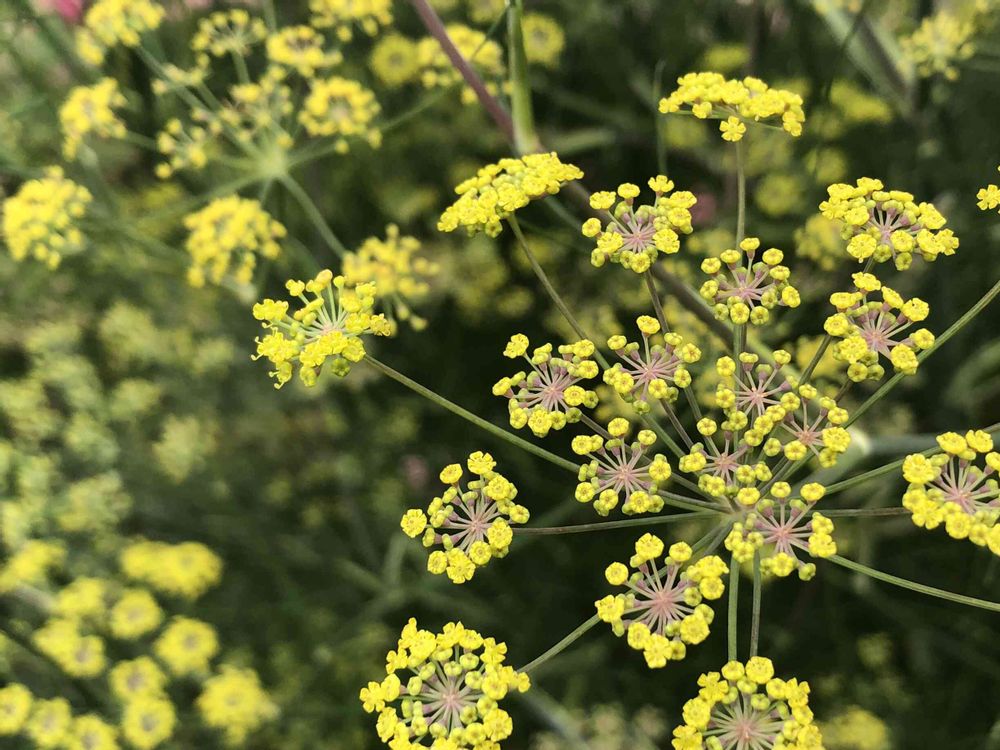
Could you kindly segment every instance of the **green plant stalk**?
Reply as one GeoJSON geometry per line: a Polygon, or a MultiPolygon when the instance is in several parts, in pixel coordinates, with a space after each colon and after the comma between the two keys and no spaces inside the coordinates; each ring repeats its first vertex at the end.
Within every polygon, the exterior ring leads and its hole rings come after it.
{"type": "Polygon", "coordinates": [[[284,175],[277,179],[296,200],[308,218],[330,249],[341,258],[347,254],[348,250],[335,234],[315,204],[301,185],[288,175],[284,175]]]}
{"type": "Polygon", "coordinates": [[[542,458],[565,470],[578,474],[579,466],[521,438],[483,419],[434,392],[371,356],[366,354],[365,360],[377,370],[436,404],[459,416],[495,436],[534,455],[542,458]]]}
{"type": "Polygon", "coordinates": [[[651,518],[639,518],[614,521],[579,524],[551,527],[513,527],[513,534],[521,536],[539,536],[584,533],[595,531],[605,531],[638,526],[648,527],[712,517],[718,515],[712,511],[700,510],[691,512],[674,514],[651,518]]]}
{"type": "Polygon", "coordinates": [[[555,645],[527,664],[517,670],[521,672],[529,673],[563,651],[571,645],[587,632],[600,622],[598,615],[595,614],[588,619],[555,645]]]}
{"type": "MultiPolygon", "coordinates": [[[[989,305],[1000,292],[1000,281],[997,281],[991,289],[984,294],[982,298],[950,327],[936,339],[933,345],[916,356],[919,363],[923,361],[955,335],[989,305]]],[[[884,384],[852,414],[844,426],[849,426],[893,389],[904,376],[902,373],[897,373],[884,384]]]]}
{"type": "Polygon", "coordinates": [[[753,589],[752,612],[752,620],[750,636],[750,658],[757,656],[759,643],[762,579],[760,551],[756,550],[754,554],[753,565],[753,589]]]}
{"type": "Polygon", "coordinates": [[[539,151],[539,143],[534,124],[528,62],[525,49],[522,24],[523,16],[523,0],[508,0],[507,16],[510,75],[509,80],[514,146],[519,155],[539,151]]]}
{"type": "Polygon", "coordinates": [[[742,140],[735,143],[736,155],[737,202],[737,217],[736,242],[737,248],[745,236],[746,194],[746,183],[745,160],[742,140]]]}
{"type": "Polygon", "coordinates": [[[738,601],[740,566],[734,558],[730,560],[729,596],[728,603],[728,660],[733,661],[737,659],[738,650],[738,601]]]}
{"type": "Polygon", "coordinates": [[[889,574],[837,555],[825,559],[853,571],[902,588],[945,600],[994,612],[1000,613],[1000,603],[976,598],[958,594],[911,581],[889,574]]]}

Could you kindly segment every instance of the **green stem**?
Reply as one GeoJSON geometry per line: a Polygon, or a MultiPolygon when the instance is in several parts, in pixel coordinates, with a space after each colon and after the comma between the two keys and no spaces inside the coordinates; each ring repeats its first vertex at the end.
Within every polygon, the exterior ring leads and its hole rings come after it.
{"type": "Polygon", "coordinates": [[[823,515],[831,518],[838,517],[850,518],[853,517],[889,517],[909,515],[911,511],[901,506],[893,507],[870,508],[850,509],[840,509],[822,510],[818,511],[823,515]]]}
{"type": "Polygon", "coordinates": [[[762,577],[761,568],[760,550],[756,550],[754,555],[753,564],[753,587],[752,620],[750,638],[750,658],[757,656],[759,643],[762,577]]]}
{"type": "Polygon", "coordinates": [[[347,254],[348,250],[332,230],[315,204],[301,185],[290,176],[285,175],[277,179],[297,201],[310,221],[332,251],[337,255],[342,258],[347,254]]]}
{"type": "Polygon", "coordinates": [[[639,526],[648,527],[698,519],[715,516],[715,512],[702,510],[692,512],[667,515],[651,518],[639,518],[614,521],[570,525],[551,527],[513,527],[514,535],[555,535],[585,533],[593,531],[604,531],[639,526]]]}
{"type": "MultiPolygon", "coordinates": [[[[916,355],[918,362],[922,362],[956,334],[989,305],[1000,292],[1000,281],[998,281],[981,299],[942,334],[937,338],[932,346],[916,355]]],[[[852,414],[844,426],[849,426],[893,389],[904,376],[902,372],[897,374],[883,384],[883,385],[852,414]]]]}
{"type": "Polygon", "coordinates": [[[733,661],[737,659],[738,637],[737,633],[738,615],[738,598],[740,567],[735,558],[731,558],[730,563],[729,597],[728,604],[728,660],[733,661]]]}
{"type": "Polygon", "coordinates": [[[995,602],[962,595],[939,589],[891,575],[837,555],[826,558],[832,562],[853,571],[890,584],[906,589],[945,600],[1000,613],[1000,602],[995,602]]]}
{"type": "Polygon", "coordinates": [[[600,622],[598,615],[595,614],[579,626],[568,635],[538,657],[519,669],[518,671],[527,673],[537,668],[553,657],[557,655],[571,645],[583,635],[600,622]]]}
{"type": "Polygon", "coordinates": [[[810,377],[827,349],[832,341],[832,338],[828,333],[821,342],[820,345],[808,364],[799,377],[799,384],[803,385],[809,382],[810,377]]]}
{"type": "Polygon", "coordinates": [[[434,392],[385,364],[366,354],[365,360],[376,369],[427,399],[459,416],[495,436],[505,441],[575,474],[579,472],[579,466],[521,438],[483,419],[434,392]]]}
{"type": "Polygon", "coordinates": [[[741,243],[745,236],[746,191],[746,179],[744,159],[744,154],[742,141],[735,142],[736,154],[736,170],[738,199],[737,208],[737,218],[736,241],[737,247],[741,243]]]}
{"type": "Polygon", "coordinates": [[[507,17],[508,27],[508,42],[510,73],[510,96],[513,125],[514,147],[519,154],[530,153],[539,150],[538,138],[535,132],[527,57],[525,50],[522,25],[523,11],[523,0],[509,0],[507,17]]]}

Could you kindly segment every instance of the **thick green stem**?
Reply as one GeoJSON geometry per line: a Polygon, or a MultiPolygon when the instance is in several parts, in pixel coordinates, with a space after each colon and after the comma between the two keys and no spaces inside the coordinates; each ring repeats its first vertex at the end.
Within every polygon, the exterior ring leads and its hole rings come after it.
{"type": "Polygon", "coordinates": [[[595,614],[574,630],[568,635],[538,657],[519,669],[518,671],[528,673],[537,668],[553,657],[557,655],[571,645],[583,635],[600,622],[598,615],[595,614]]]}
{"type": "Polygon", "coordinates": [[[744,154],[742,141],[735,142],[736,154],[737,201],[737,217],[736,240],[737,247],[745,237],[746,190],[746,179],[744,159],[744,154]]]}
{"type": "Polygon", "coordinates": [[[385,364],[366,354],[365,360],[376,369],[427,399],[459,416],[495,436],[509,443],[575,474],[579,472],[579,466],[521,438],[483,419],[434,392],[385,364]]]}
{"type": "MultiPolygon", "coordinates": [[[[932,346],[916,355],[918,362],[922,362],[956,334],[989,305],[1000,292],[1000,281],[998,281],[982,298],[949,328],[937,338],[932,346]]],[[[852,414],[844,426],[849,426],[891,391],[905,375],[898,373],[884,383],[884,384],[852,414]]]]}
{"type": "Polygon", "coordinates": [[[833,556],[827,559],[836,564],[856,572],[899,587],[941,599],[1000,613],[1000,602],[995,602],[962,595],[918,583],[889,574],[883,572],[837,555],[833,556]]]}
{"type": "Polygon", "coordinates": [[[730,571],[728,609],[728,660],[733,661],[737,659],[738,650],[738,636],[737,632],[738,620],[738,600],[740,569],[739,563],[733,557],[730,561],[730,571]]]}
{"type": "Polygon", "coordinates": [[[522,28],[523,10],[523,0],[508,0],[508,41],[510,76],[510,95],[513,125],[514,146],[519,155],[539,151],[538,137],[535,132],[528,65],[522,28]]]}
{"type": "Polygon", "coordinates": [[[753,564],[753,586],[752,619],[750,638],[750,657],[752,658],[758,654],[760,623],[762,577],[760,551],[756,550],[754,555],[753,564]]]}
{"type": "Polygon", "coordinates": [[[648,527],[717,516],[713,511],[700,510],[698,511],[653,517],[629,519],[615,521],[548,527],[513,527],[514,535],[536,536],[584,533],[595,531],[606,531],[637,526],[648,527]]]}
{"type": "Polygon", "coordinates": [[[348,250],[335,234],[315,204],[301,185],[289,176],[285,175],[277,179],[296,200],[308,218],[330,249],[337,255],[342,258],[347,254],[348,250]]]}

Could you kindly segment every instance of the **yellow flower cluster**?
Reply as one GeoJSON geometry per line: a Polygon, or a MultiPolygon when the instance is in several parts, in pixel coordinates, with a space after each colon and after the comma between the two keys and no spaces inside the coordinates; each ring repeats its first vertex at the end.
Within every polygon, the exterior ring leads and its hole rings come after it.
{"type": "Polygon", "coordinates": [[[988,432],[970,430],[964,436],[953,432],[942,434],[936,439],[943,453],[933,455],[911,454],[904,461],[902,470],[909,487],[903,498],[903,505],[911,511],[913,523],[919,527],[933,529],[943,524],[948,535],[956,539],[968,539],[976,545],[988,547],[993,554],[1000,555],[1000,489],[996,476],[1000,468],[1000,453],[994,451],[994,440],[988,432]],[[977,466],[974,461],[983,458],[985,466],[977,466]]]}
{"type": "Polygon", "coordinates": [[[665,552],[664,542],[657,536],[646,533],[635,543],[635,552],[627,566],[619,562],[611,563],[604,573],[610,585],[627,587],[628,592],[607,596],[595,603],[599,618],[610,624],[616,636],[626,635],[628,646],[643,653],[649,668],[662,668],[670,661],[684,659],[687,645],[697,645],[707,638],[715,612],[703,600],[717,600],[725,592],[722,577],[729,569],[722,559],[713,555],[690,562],[693,555],[691,547],[682,541],[671,545],[659,566],[656,561],[665,552]]]}
{"type": "MultiPolygon", "coordinates": [[[[504,53],[502,47],[482,32],[461,24],[449,24],[445,29],[460,54],[486,79],[485,86],[492,95],[499,95],[499,88],[492,79],[501,79],[505,76],[504,53]]],[[[435,37],[431,36],[418,40],[415,48],[418,72],[422,85],[427,88],[448,88],[462,81],[462,75],[454,66],[435,37]]],[[[475,93],[469,86],[463,86],[461,98],[464,104],[474,104],[478,101],[475,93]]]]}
{"type": "Polygon", "coordinates": [[[839,183],[828,186],[828,199],[820,204],[821,215],[843,223],[842,236],[848,241],[847,252],[859,262],[875,261],[881,263],[892,259],[898,270],[909,268],[915,255],[920,255],[926,262],[932,262],[941,255],[948,256],[953,255],[960,242],[950,229],[945,229],[946,220],[932,204],[924,202],[917,204],[912,194],[896,190],[885,190],[881,180],[863,177],[853,185],[839,183]]]}
{"type": "Polygon", "coordinates": [[[363,139],[373,147],[378,147],[381,142],[381,132],[373,123],[380,111],[380,107],[373,93],[355,81],[335,76],[330,78],[313,80],[310,89],[299,114],[299,120],[309,134],[314,136],[333,137],[338,153],[347,153],[352,139],[363,139]]]}
{"type": "Polygon", "coordinates": [[[214,628],[208,624],[192,618],[176,616],[162,632],[153,644],[153,651],[162,663],[177,677],[198,674],[205,674],[209,670],[211,661],[219,651],[218,637],[214,628]]]}
{"type": "Polygon", "coordinates": [[[417,254],[421,248],[421,242],[414,237],[401,235],[398,226],[391,224],[386,228],[385,240],[375,237],[368,237],[357,250],[346,254],[343,259],[342,271],[347,285],[352,286],[370,282],[376,284],[378,300],[387,304],[391,317],[400,320],[407,320],[417,329],[424,329],[427,321],[413,313],[411,304],[423,301],[430,292],[430,279],[439,273],[439,264],[417,254]]]}
{"type": "Polygon", "coordinates": [[[157,135],[157,150],[166,157],[167,161],[159,163],[156,167],[156,175],[162,179],[167,179],[181,169],[190,168],[197,170],[203,169],[208,163],[209,131],[200,126],[186,127],[178,118],[171,118],[157,135]]]}
{"type": "Polygon", "coordinates": [[[795,256],[807,258],[817,265],[823,271],[832,271],[839,266],[843,250],[840,228],[837,222],[832,221],[822,214],[814,214],[806,220],[804,225],[796,230],[794,236],[795,256]]]}
{"type": "Polygon", "coordinates": [[[159,695],[145,695],[128,702],[124,709],[121,721],[121,731],[124,738],[138,750],[152,750],[172,737],[177,723],[176,711],[172,703],[166,698],[159,695]]]}
{"type": "Polygon", "coordinates": [[[343,276],[335,276],[326,268],[308,282],[291,280],[286,283],[287,292],[301,301],[302,306],[289,316],[289,302],[267,299],[253,306],[253,316],[270,332],[262,338],[255,339],[257,349],[253,359],[265,358],[276,368],[268,374],[276,380],[275,387],[279,388],[292,378],[294,364],[298,363],[300,380],[307,386],[314,386],[326,362],[332,373],[340,377],[347,376],[352,364],[364,359],[365,349],[361,337],[366,334],[389,336],[390,325],[383,315],[372,314],[376,290],[374,284],[363,284],[352,288],[347,286],[343,276]]]}
{"type": "Polygon", "coordinates": [[[65,559],[65,550],[62,545],[44,540],[28,540],[22,545],[0,565],[0,593],[9,592],[21,585],[36,585],[43,582],[47,579],[49,572],[59,567],[65,559]]]}
{"type": "Polygon", "coordinates": [[[381,682],[371,681],[359,693],[365,712],[378,714],[376,725],[379,738],[394,750],[409,750],[432,747],[436,750],[499,750],[499,743],[509,737],[513,728],[511,716],[497,704],[512,691],[523,692],[530,688],[529,676],[503,664],[507,652],[506,644],[487,638],[459,623],[448,623],[439,634],[417,628],[417,621],[411,618],[401,633],[396,649],[387,653],[386,676],[381,682]]]}
{"type": "Polygon", "coordinates": [[[247,55],[252,47],[267,38],[267,27],[262,19],[252,17],[247,10],[239,8],[212,13],[199,21],[197,30],[192,36],[190,42],[191,49],[196,53],[199,66],[206,69],[210,62],[209,56],[220,57],[231,55],[241,57],[247,55]]]}
{"type": "Polygon", "coordinates": [[[599,367],[591,358],[595,352],[594,344],[588,340],[558,346],[558,356],[553,356],[553,345],[547,344],[536,348],[528,358],[529,339],[523,333],[512,336],[504,351],[504,356],[513,359],[523,357],[531,366],[531,372],[520,371],[509,377],[502,378],[492,388],[493,395],[507,398],[510,424],[517,430],[526,426],[538,437],[545,437],[551,429],[560,430],[568,423],[577,423],[583,415],[580,407],[593,408],[597,405],[597,393],[580,384],[597,376],[599,367]]]}
{"type": "Polygon", "coordinates": [[[975,52],[975,46],[972,39],[976,30],[975,24],[971,20],[961,18],[954,13],[947,10],[941,10],[935,14],[925,17],[918,28],[910,35],[901,40],[901,49],[904,55],[916,69],[919,75],[923,77],[942,75],[948,80],[955,81],[959,75],[958,65],[972,57],[975,52]]]}
{"type": "Polygon", "coordinates": [[[442,495],[434,498],[425,512],[419,509],[409,509],[401,520],[401,529],[411,538],[422,536],[423,547],[430,548],[438,545],[444,548],[430,553],[427,567],[432,574],[446,574],[453,583],[459,584],[471,580],[477,568],[485,566],[491,559],[505,557],[513,538],[511,524],[524,524],[529,518],[529,511],[523,506],[513,502],[518,492],[511,482],[494,470],[496,463],[490,454],[477,451],[468,456],[467,467],[475,477],[463,487],[461,482],[463,471],[460,464],[451,464],[441,471],[439,478],[448,487],[442,495]]]}
{"type": "Polygon", "coordinates": [[[802,97],[790,91],[770,87],[758,78],[726,79],[722,74],[711,72],[687,73],[678,79],[678,88],[659,102],[660,113],[676,113],[686,106],[699,119],[713,118],[725,120],[719,126],[725,140],[738,141],[743,137],[746,121],[772,123],[780,119],[780,126],[793,137],[801,135],[805,117],[802,97]]]}
{"type": "Polygon", "coordinates": [[[702,271],[711,277],[700,288],[700,295],[714,307],[715,316],[722,320],[728,320],[737,325],[751,324],[757,326],[766,324],[770,319],[770,311],[779,305],[794,308],[799,306],[801,300],[798,290],[789,282],[790,270],[782,262],[784,258],[783,252],[773,247],[761,253],[759,261],[755,261],[757,251],[760,247],[760,239],[748,236],[740,242],[739,249],[731,248],[723,251],[719,256],[705,259],[701,265],[702,271]]]}
{"type": "Polygon", "coordinates": [[[822,722],[821,727],[825,745],[835,750],[842,748],[846,750],[889,750],[892,746],[890,732],[885,722],[873,713],[858,706],[849,706],[828,720],[822,722]]]}
{"type": "Polygon", "coordinates": [[[698,678],[699,694],[685,704],[682,711],[683,724],[674,728],[672,746],[676,750],[701,750],[706,747],[715,750],[823,750],[823,739],[808,703],[810,688],[809,683],[776,678],[773,664],[769,658],[754,656],[745,663],[730,661],[718,672],[703,674],[698,678]]]}
{"type": "Polygon", "coordinates": [[[977,192],[977,206],[982,210],[986,211],[1000,208],[1000,187],[991,183],[977,192]]]}
{"type": "Polygon", "coordinates": [[[373,72],[384,85],[390,88],[396,88],[415,80],[418,76],[420,68],[417,43],[398,33],[390,33],[382,36],[374,47],[370,57],[370,64],[373,72]]]}
{"type": "Polygon", "coordinates": [[[31,257],[46,264],[50,268],[57,268],[63,256],[82,250],[85,241],[83,235],[75,225],[84,215],[93,196],[87,189],[66,178],[60,167],[49,167],[42,178],[25,181],[16,194],[4,201],[2,208],[2,235],[13,258],[18,261],[31,257]]]}
{"type": "Polygon", "coordinates": [[[101,65],[108,50],[120,44],[132,48],[138,47],[143,33],[158,28],[166,13],[162,4],[151,0],[97,0],[88,9],[84,17],[82,27],[77,31],[76,42],[77,51],[84,60],[93,65],[101,65]]]}
{"type": "Polygon", "coordinates": [[[266,259],[274,259],[279,256],[281,249],[278,241],[286,235],[285,227],[269,215],[257,200],[232,195],[214,200],[202,209],[186,216],[183,223],[189,234],[184,245],[193,260],[187,276],[189,283],[197,287],[203,286],[206,280],[217,285],[231,275],[238,284],[251,284],[258,255],[266,259]]]}
{"type": "Polygon", "coordinates": [[[848,377],[855,382],[883,377],[884,369],[879,363],[880,356],[888,359],[896,371],[909,375],[916,373],[919,362],[916,354],[934,345],[934,334],[922,327],[903,338],[903,333],[917,323],[926,319],[929,314],[929,306],[917,297],[906,300],[893,290],[885,286],[872,274],[856,272],[853,276],[855,291],[833,293],[829,299],[838,312],[827,319],[824,326],[827,333],[839,339],[832,348],[833,356],[839,361],[848,363],[848,377]],[[875,292],[880,292],[881,300],[868,299],[875,292]]]}
{"type": "Polygon", "coordinates": [[[221,672],[206,680],[201,693],[196,702],[197,707],[206,725],[223,732],[228,746],[241,745],[248,736],[276,714],[276,708],[261,685],[258,675],[252,670],[223,665],[221,672]]]}
{"type": "Polygon", "coordinates": [[[23,734],[31,741],[33,748],[67,748],[71,750],[118,750],[118,731],[95,714],[90,714],[74,717],[69,702],[62,698],[47,700],[35,698],[26,686],[16,683],[12,683],[0,689],[0,738],[23,734]]]}
{"type": "Polygon", "coordinates": [[[572,449],[577,455],[590,457],[590,461],[581,465],[578,475],[579,483],[575,492],[576,500],[582,503],[593,503],[595,511],[602,516],[607,516],[619,503],[623,494],[626,499],[621,510],[628,515],[660,511],[665,503],[658,493],[672,475],[672,468],[664,455],[658,453],[650,459],[647,454],[649,448],[657,441],[653,430],[641,429],[632,443],[625,442],[631,427],[626,419],[618,417],[611,420],[607,427],[607,438],[597,435],[577,435],[572,442],[572,449]]]}
{"type": "Polygon", "coordinates": [[[565,35],[560,25],[551,17],[538,13],[524,13],[522,21],[522,29],[526,56],[529,63],[539,64],[545,67],[554,69],[558,67],[560,57],[565,46],[565,35]]]}
{"type": "Polygon", "coordinates": [[[688,191],[674,191],[674,183],[662,174],[648,180],[648,185],[655,195],[653,203],[636,205],[635,199],[642,193],[638,185],[627,183],[619,185],[616,193],[609,191],[595,192],[590,198],[590,206],[604,218],[592,217],[583,224],[582,233],[589,238],[596,238],[596,246],[591,255],[591,263],[597,268],[609,261],[642,274],[649,269],[661,253],[668,255],[677,253],[680,248],[679,233],[689,234],[692,230],[691,209],[698,199],[688,191]]]}
{"type": "Polygon", "coordinates": [[[122,573],[130,579],[143,582],[158,592],[191,600],[197,599],[220,581],[222,573],[222,561],[211,549],[197,542],[186,542],[171,544],[143,540],[129,544],[120,554],[119,562],[122,573]]]}
{"type": "Polygon", "coordinates": [[[744,520],[735,524],[725,540],[725,544],[737,562],[746,563],[753,559],[755,552],[761,551],[761,568],[766,574],[784,578],[796,570],[801,580],[809,580],[815,576],[816,567],[814,563],[805,563],[797,558],[796,550],[805,551],[814,558],[827,558],[837,553],[837,547],[832,535],[834,528],[832,521],[812,509],[825,493],[825,487],[816,483],[805,484],[799,491],[802,497],[792,497],[792,489],[789,483],[778,481],[770,489],[769,496],[746,504],[750,506],[744,520]]]}
{"type": "Polygon", "coordinates": [[[507,158],[481,168],[474,177],[464,181],[454,189],[460,198],[443,212],[437,226],[440,231],[451,232],[462,226],[472,235],[482,231],[494,238],[502,231],[501,221],[533,200],[556,194],[567,182],[582,178],[583,172],[574,165],[562,163],[553,152],[529,155],[519,158],[507,158]]]}
{"type": "Polygon", "coordinates": [[[620,360],[604,371],[603,380],[640,414],[648,413],[656,401],[672,403],[678,398],[678,389],[690,386],[692,378],[687,366],[695,363],[701,359],[701,350],[692,343],[685,343],[680,335],[667,331],[662,332],[662,344],[649,342],[662,331],[658,319],[644,315],[637,318],[636,322],[644,342],[630,342],[622,335],[614,335],[607,340],[608,347],[620,360]]]}
{"type": "Polygon", "coordinates": [[[37,649],[58,665],[67,674],[76,678],[94,678],[103,673],[107,664],[104,641],[100,636],[83,634],[78,621],[54,617],[33,633],[32,639],[37,649]]]}
{"type": "Polygon", "coordinates": [[[310,26],[300,25],[282,28],[268,37],[266,43],[267,56],[272,63],[285,66],[296,71],[302,78],[312,78],[318,71],[338,65],[343,59],[343,55],[337,50],[326,51],[325,41],[322,35],[310,26]]]}
{"type": "Polygon", "coordinates": [[[363,32],[369,36],[377,35],[380,27],[387,26],[392,23],[392,0],[309,0],[309,7],[312,14],[311,24],[318,29],[332,28],[338,39],[344,42],[349,41],[353,38],[355,27],[360,27],[363,32]]]}
{"type": "Polygon", "coordinates": [[[67,159],[75,159],[80,147],[88,135],[104,138],[124,138],[127,132],[125,125],[118,117],[115,110],[125,106],[127,102],[115,79],[106,77],[93,86],[78,86],[73,88],[59,110],[59,117],[64,139],[63,144],[63,153],[67,159]]]}

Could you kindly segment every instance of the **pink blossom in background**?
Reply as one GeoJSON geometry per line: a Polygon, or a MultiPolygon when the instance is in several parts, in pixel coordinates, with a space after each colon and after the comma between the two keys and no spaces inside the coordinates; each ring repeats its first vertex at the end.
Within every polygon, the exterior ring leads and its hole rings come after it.
{"type": "Polygon", "coordinates": [[[37,0],[38,9],[42,12],[49,13],[56,13],[66,21],[70,23],[78,23],[82,17],[85,3],[84,0],[37,0]]]}

